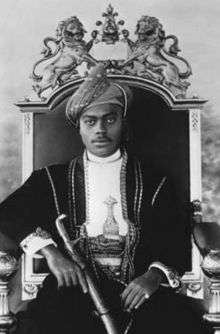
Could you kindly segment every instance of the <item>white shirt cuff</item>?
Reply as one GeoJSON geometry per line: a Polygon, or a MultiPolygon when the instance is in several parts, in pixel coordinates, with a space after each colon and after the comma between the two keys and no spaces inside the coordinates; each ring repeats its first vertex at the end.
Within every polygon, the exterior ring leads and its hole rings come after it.
{"type": "Polygon", "coordinates": [[[176,288],[180,287],[181,283],[180,277],[176,271],[166,266],[160,262],[154,262],[149,266],[148,270],[150,270],[152,268],[156,268],[161,270],[165,275],[167,279],[168,283],[161,283],[161,285],[168,287],[176,288]]]}
{"type": "Polygon", "coordinates": [[[26,254],[31,256],[38,252],[41,249],[49,245],[53,245],[56,246],[58,245],[54,242],[49,233],[43,230],[39,227],[38,227],[35,232],[34,232],[30,234],[24,239],[22,241],[20,244],[20,246],[26,254]]]}

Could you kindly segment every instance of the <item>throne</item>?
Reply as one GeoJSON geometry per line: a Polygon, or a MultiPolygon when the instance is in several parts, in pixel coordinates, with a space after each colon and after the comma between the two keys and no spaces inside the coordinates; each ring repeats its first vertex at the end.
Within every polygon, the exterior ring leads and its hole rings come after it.
{"type": "MultiPolygon", "coordinates": [[[[23,181],[27,178],[33,170],[55,163],[61,163],[69,160],[82,152],[82,145],[78,132],[67,124],[65,117],[65,107],[69,98],[82,82],[92,66],[100,61],[105,63],[109,77],[116,82],[126,83],[133,90],[134,102],[127,118],[131,128],[129,149],[137,154],[154,161],[170,173],[178,186],[180,199],[186,209],[186,224],[196,223],[195,234],[192,238],[191,258],[188,264],[188,270],[183,277],[181,293],[203,300],[208,294],[210,301],[206,308],[206,319],[214,323],[217,334],[220,317],[220,284],[218,280],[218,251],[210,252],[206,242],[206,230],[210,230],[208,225],[202,221],[201,204],[202,191],[201,186],[201,151],[200,112],[206,100],[187,96],[188,78],[191,74],[191,68],[187,61],[179,55],[178,39],[172,35],[166,35],[160,22],[154,17],[144,16],[138,21],[135,32],[137,36],[135,41],[130,39],[128,30],[123,29],[124,21],[115,19],[118,15],[110,4],[103,16],[103,22],[96,21],[97,29],[92,32],[90,41],[84,41],[85,30],[78,18],[73,16],[58,25],[56,38],[48,37],[44,39],[43,57],[35,63],[32,72],[34,95],[16,103],[23,115],[23,181]],[[199,249],[204,257],[203,266],[204,272],[209,275],[209,291],[201,266],[202,258],[199,249]],[[193,203],[193,211],[188,209],[193,203]]],[[[47,274],[42,258],[38,256],[30,257],[23,253],[20,267],[21,289],[15,293],[21,300],[26,301],[34,298],[47,274]]],[[[7,279],[16,268],[16,260],[8,254],[2,253],[0,257],[0,327],[6,332],[14,321],[8,309],[8,296],[7,279]]]]}

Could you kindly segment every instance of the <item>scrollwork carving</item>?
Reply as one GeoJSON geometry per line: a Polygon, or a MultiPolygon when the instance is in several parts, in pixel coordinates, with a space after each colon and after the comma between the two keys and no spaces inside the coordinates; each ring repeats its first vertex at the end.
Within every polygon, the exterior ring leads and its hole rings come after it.
{"type": "Polygon", "coordinates": [[[157,82],[163,85],[172,91],[174,95],[180,98],[183,98],[189,85],[189,83],[183,80],[189,77],[192,72],[189,63],[184,59],[177,55],[180,50],[178,45],[178,41],[177,37],[173,35],[165,36],[165,33],[161,24],[157,18],[145,15],[141,17],[141,18],[137,23],[135,34],[137,35],[137,39],[131,48],[132,52],[127,60],[123,65],[124,69],[127,67],[128,72],[132,71],[134,75],[140,76],[157,82]],[[175,65],[174,60],[178,60],[186,65],[186,72],[180,72],[179,68],[175,65]],[[173,43],[167,50],[166,46],[166,42],[168,39],[172,39],[173,43]]]}
{"type": "Polygon", "coordinates": [[[24,116],[24,130],[25,134],[29,135],[31,131],[31,117],[29,113],[25,113],[24,116]]]}
{"type": "Polygon", "coordinates": [[[180,49],[177,37],[173,35],[166,35],[162,25],[157,18],[145,15],[138,20],[135,33],[137,37],[136,41],[132,41],[129,37],[130,33],[127,29],[122,29],[125,23],[123,19],[116,20],[118,14],[110,4],[102,15],[104,19],[96,22],[97,29],[93,30],[91,34],[92,38],[88,43],[84,39],[86,31],[80,20],[75,15],[63,21],[58,25],[56,37],[48,37],[44,39],[43,57],[34,65],[32,76],[34,83],[33,87],[39,97],[43,99],[42,93],[48,89],[54,89],[69,81],[73,81],[88,74],[91,65],[95,64],[100,61],[107,62],[108,68],[108,73],[132,75],[148,79],[156,82],[162,85],[168,89],[178,98],[184,98],[189,84],[186,80],[192,73],[189,63],[183,58],[179,56],[180,49]],[[187,68],[184,72],[179,69],[179,65],[183,65],[187,68]],[[83,72],[78,68],[85,62],[85,68],[83,72]],[[100,53],[104,55],[104,59],[99,57],[100,53]]]}
{"type": "Polygon", "coordinates": [[[39,286],[37,284],[31,283],[25,283],[23,288],[24,288],[25,293],[26,293],[32,298],[34,298],[36,295],[39,289],[39,286]]]}
{"type": "Polygon", "coordinates": [[[195,224],[196,223],[201,223],[202,221],[202,204],[200,200],[198,199],[197,199],[191,202],[191,204],[192,218],[195,224]]]}
{"type": "Polygon", "coordinates": [[[76,79],[80,77],[77,67],[84,61],[90,62],[94,62],[91,56],[89,56],[88,52],[92,45],[91,43],[86,43],[83,38],[86,31],[80,21],[76,16],[73,16],[59,23],[56,33],[56,38],[48,37],[44,39],[44,47],[42,51],[43,57],[39,61],[34,64],[32,75],[34,82],[33,88],[39,97],[41,97],[42,92],[49,88],[53,89],[63,83],[72,79],[76,79]],[[41,75],[36,73],[37,67],[39,70],[40,64],[42,68],[43,66],[41,75]]]}
{"type": "Polygon", "coordinates": [[[190,290],[192,294],[195,294],[202,289],[202,284],[200,283],[190,283],[188,284],[187,285],[187,289],[190,290]]]}
{"type": "Polygon", "coordinates": [[[191,119],[192,127],[193,131],[198,131],[199,129],[199,115],[198,111],[194,110],[193,110],[191,115],[191,119]]]}

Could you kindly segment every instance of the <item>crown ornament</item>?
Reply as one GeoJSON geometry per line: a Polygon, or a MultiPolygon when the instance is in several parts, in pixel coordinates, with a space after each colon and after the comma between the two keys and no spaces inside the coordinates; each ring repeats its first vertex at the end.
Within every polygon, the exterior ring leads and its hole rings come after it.
{"type": "Polygon", "coordinates": [[[100,41],[104,42],[107,44],[113,44],[118,41],[119,41],[119,36],[120,32],[119,30],[120,26],[123,26],[125,22],[123,20],[119,20],[117,23],[115,18],[118,16],[118,12],[114,12],[114,9],[110,3],[106,11],[102,15],[104,18],[104,22],[100,21],[96,21],[96,26],[101,26],[101,31],[100,33],[96,30],[98,36],[99,33],[101,37],[100,41]]]}
{"type": "Polygon", "coordinates": [[[57,28],[55,37],[46,37],[43,42],[44,46],[42,52],[42,57],[34,64],[31,76],[33,83],[33,88],[38,97],[42,100],[46,99],[54,90],[67,83],[83,78],[88,75],[91,67],[100,62],[104,62],[107,70],[107,74],[116,75],[122,75],[138,77],[153,81],[167,88],[177,98],[185,98],[188,86],[190,85],[187,79],[192,74],[191,65],[182,57],[178,55],[180,51],[178,38],[174,35],[166,35],[162,25],[159,20],[155,17],[144,15],[137,21],[135,32],[135,40],[130,39],[130,32],[124,28],[125,21],[118,18],[118,14],[110,4],[102,15],[103,19],[96,22],[96,28],[91,32],[91,36],[89,40],[85,38],[87,32],[83,24],[76,15],[60,22],[57,28]]]}

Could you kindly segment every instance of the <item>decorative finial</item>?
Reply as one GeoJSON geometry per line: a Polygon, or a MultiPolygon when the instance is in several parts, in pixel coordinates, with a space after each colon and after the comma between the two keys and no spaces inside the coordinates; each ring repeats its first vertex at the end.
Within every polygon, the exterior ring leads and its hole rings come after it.
{"type": "Polygon", "coordinates": [[[104,23],[101,21],[97,21],[96,24],[98,26],[102,26],[101,39],[101,41],[106,43],[109,44],[113,44],[119,40],[119,26],[122,25],[120,26],[124,25],[124,21],[123,20],[119,20],[117,23],[115,18],[119,15],[118,14],[117,12],[114,12],[114,9],[111,4],[109,4],[106,11],[102,15],[105,19],[104,18],[104,23]]]}

